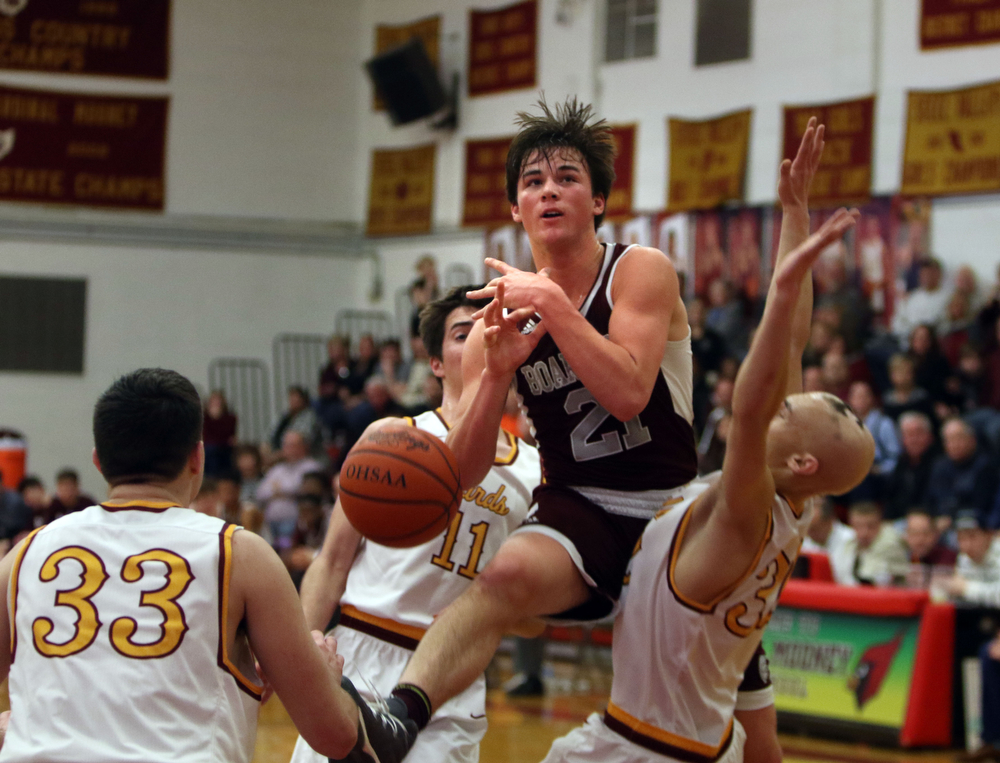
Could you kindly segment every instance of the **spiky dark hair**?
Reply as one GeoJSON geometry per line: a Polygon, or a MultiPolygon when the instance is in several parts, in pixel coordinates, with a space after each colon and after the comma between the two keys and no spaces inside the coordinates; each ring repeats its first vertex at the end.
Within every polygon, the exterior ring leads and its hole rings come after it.
{"type": "MultiPolygon", "coordinates": [[[[506,165],[506,189],[509,202],[516,205],[518,181],[525,163],[535,152],[539,152],[546,160],[550,159],[552,152],[562,148],[569,148],[579,153],[587,167],[591,180],[593,194],[608,199],[615,176],[614,168],[615,148],[610,128],[604,119],[593,121],[594,114],[592,105],[579,103],[575,97],[555,106],[554,113],[542,97],[537,104],[542,113],[537,115],[518,111],[516,122],[520,128],[508,150],[506,165]]],[[[602,224],[604,213],[595,216],[595,230],[602,224]]]]}

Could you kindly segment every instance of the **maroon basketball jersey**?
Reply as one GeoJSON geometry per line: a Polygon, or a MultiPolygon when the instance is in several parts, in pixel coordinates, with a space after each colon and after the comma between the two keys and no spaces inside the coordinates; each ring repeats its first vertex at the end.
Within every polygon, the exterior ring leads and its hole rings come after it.
{"type": "MultiPolygon", "coordinates": [[[[516,374],[517,390],[534,425],[546,482],[558,485],[596,487],[625,491],[670,489],[687,483],[698,473],[692,418],[692,358],[689,339],[668,343],[650,399],[642,413],[627,422],[620,422],[599,405],[570,368],[550,334],[545,335],[516,374]]],[[[630,247],[607,243],[601,271],[580,311],[601,335],[607,335],[612,308],[610,285],[618,262],[630,247]]]]}

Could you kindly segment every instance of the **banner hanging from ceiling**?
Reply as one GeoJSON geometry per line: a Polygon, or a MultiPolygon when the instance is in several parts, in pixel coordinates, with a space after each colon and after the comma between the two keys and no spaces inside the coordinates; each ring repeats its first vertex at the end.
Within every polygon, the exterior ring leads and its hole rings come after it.
{"type": "Polygon", "coordinates": [[[726,202],[743,200],[752,111],[744,110],[708,120],[695,121],[672,118],[668,119],[669,163],[668,188],[668,211],[683,211],[712,208],[726,202]]]}
{"type": "Polygon", "coordinates": [[[372,155],[367,231],[369,235],[404,235],[429,232],[432,225],[436,145],[430,144],[411,148],[375,150],[372,155]]]}
{"type": "Polygon", "coordinates": [[[537,17],[537,0],[528,0],[517,4],[486,11],[469,11],[468,91],[470,96],[486,95],[512,90],[536,87],[537,17]]]}

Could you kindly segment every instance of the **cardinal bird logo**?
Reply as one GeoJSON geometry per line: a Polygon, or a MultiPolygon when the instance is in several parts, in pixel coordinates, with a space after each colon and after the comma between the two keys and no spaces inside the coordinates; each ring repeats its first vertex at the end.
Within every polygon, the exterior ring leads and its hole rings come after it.
{"type": "Polygon", "coordinates": [[[902,630],[892,640],[870,646],[862,655],[853,673],[848,680],[848,688],[855,693],[857,705],[859,710],[878,693],[889,671],[902,643],[905,634],[902,630]]]}

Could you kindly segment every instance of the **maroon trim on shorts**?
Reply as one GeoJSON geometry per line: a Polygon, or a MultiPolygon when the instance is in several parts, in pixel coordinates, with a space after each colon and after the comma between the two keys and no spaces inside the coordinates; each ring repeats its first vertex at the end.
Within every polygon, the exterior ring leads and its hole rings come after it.
{"type": "Polygon", "coordinates": [[[611,613],[620,595],[627,567],[637,542],[648,523],[648,519],[623,516],[609,513],[599,505],[570,488],[543,483],[535,489],[533,496],[538,506],[521,527],[529,527],[537,525],[551,528],[566,537],[575,547],[583,562],[584,570],[595,582],[588,601],[567,611],[549,616],[558,619],[587,621],[602,619],[611,613]]]}
{"type": "Polygon", "coordinates": [[[419,645],[419,640],[389,630],[341,612],[338,624],[343,626],[374,637],[391,644],[413,651],[419,645]]]}

